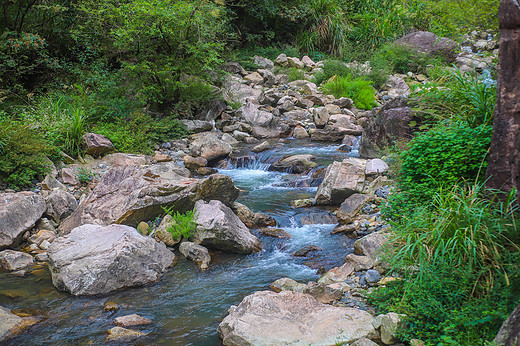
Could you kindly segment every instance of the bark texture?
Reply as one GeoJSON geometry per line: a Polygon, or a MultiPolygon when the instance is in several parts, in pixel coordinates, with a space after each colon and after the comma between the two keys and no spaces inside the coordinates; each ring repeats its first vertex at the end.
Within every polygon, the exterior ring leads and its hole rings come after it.
{"type": "MultiPolygon", "coordinates": [[[[495,109],[493,134],[487,171],[488,187],[508,192],[515,188],[520,191],[520,4],[518,0],[502,0],[499,10],[500,36],[500,44],[498,74],[497,103],[495,109]]],[[[517,191],[517,200],[520,196],[517,191]]]]}

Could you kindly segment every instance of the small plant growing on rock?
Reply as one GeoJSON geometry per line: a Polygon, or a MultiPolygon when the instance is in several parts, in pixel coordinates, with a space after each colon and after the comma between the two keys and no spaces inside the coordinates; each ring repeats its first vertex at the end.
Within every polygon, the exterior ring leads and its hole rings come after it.
{"type": "Polygon", "coordinates": [[[187,239],[190,238],[196,226],[194,219],[195,211],[193,210],[185,213],[181,213],[177,211],[173,212],[172,208],[164,208],[164,211],[174,219],[168,227],[167,226],[167,231],[172,234],[173,238],[178,238],[181,236],[187,239]]]}
{"type": "Polygon", "coordinates": [[[90,170],[90,169],[82,167],[80,167],[76,173],[78,181],[83,184],[86,184],[90,182],[94,179],[95,173],[90,170]]]}

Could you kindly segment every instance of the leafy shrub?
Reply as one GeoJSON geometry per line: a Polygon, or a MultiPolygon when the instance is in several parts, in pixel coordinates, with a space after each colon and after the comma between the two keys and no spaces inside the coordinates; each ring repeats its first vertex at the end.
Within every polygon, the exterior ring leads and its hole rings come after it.
{"type": "Polygon", "coordinates": [[[342,77],[346,77],[350,75],[354,75],[359,78],[360,73],[356,73],[343,62],[338,60],[326,60],[321,72],[315,73],[313,81],[318,85],[319,85],[328,80],[334,76],[342,77]]]}
{"type": "Polygon", "coordinates": [[[398,175],[399,186],[401,193],[392,195],[390,199],[391,209],[401,214],[414,209],[416,203],[421,203],[429,199],[439,186],[450,187],[465,180],[470,182],[483,177],[487,164],[486,159],[491,140],[492,128],[488,126],[482,126],[472,129],[462,122],[450,125],[438,125],[426,132],[420,134],[410,141],[407,150],[402,151],[399,156],[400,164],[398,175]]]}
{"type": "Polygon", "coordinates": [[[33,180],[45,174],[49,171],[49,157],[55,156],[56,152],[54,148],[48,144],[37,130],[21,122],[3,118],[0,122],[0,180],[4,182],[13,188],[25,187],[31,184],[33,180]]]}
{"type": "Polygon", "coordinates": [[[427,54],[418,52],[415,50],[402,45],[391,44],[383,47],[374,54],[370,61],[373,68],[385,70],[391,73],[399,73],[404,74],[410,71],[414,73],[426,73],[426,69],[428,65],[441,65],[443,62],[441,58],[431,56],[427,54]]]}
{"type": "Polygon", "coordinates": [[[274,70],[275,74],[287,74],[290,82],[297,80],[304,80],[305,78],[305,74],[304,70],[295,68],[296,67],[284,67],[276,66],[274,70]]]}
{"type": "Polygon", "coordinates": [[[483,190],[483,183],[477,183],[470,186],[456,186],[450,189],[438,188],[428,205],[417,206],[413,214],[392,226],[393,238],[387,257],[391,269],[404,274],[404,279],[378,291],[370,298],[379,308],[407,314],[405,329],[400,332],[404,340],[419,338],[432,345],[440,344],[455,345],[476,345],[493,339],[507,314],[518,304],[520,287],[520,240],[515,217],[514,190],[503,203],[491,192],[483,190]]]}
{"type": "Polygon", "coordinates": [[[336,98],[345,97],[351,98],[354,102],[355,106],[361,109],[371,109],[376,105],[375,100],[375,91],[371,86],[371,82],[361,78],[352,79],[349,75],[348,77],[336,77],[330,80],[321,87],[326,93],[334,95],[336,98]]]}
{"type": "Polygon", "coordinates": [[[192,234],[196,227],[196,224],[194,220],[195,211],[194,210],[186,212],[184,214],[177,211],[174,212],[172,209],[164,208],[165,212],[173,218],[173,222],[171,224],[166,230],[171,233],[174,238],[178,238],[182,236],[187,239],[191,237],[192,234]]]}

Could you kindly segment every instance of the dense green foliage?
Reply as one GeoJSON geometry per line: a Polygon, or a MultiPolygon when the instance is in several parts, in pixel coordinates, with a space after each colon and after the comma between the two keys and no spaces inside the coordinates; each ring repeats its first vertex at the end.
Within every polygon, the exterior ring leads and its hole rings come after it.
{"type": "Polygon", "coordinates": [[[484,191],[480,183],[460,187],[440,188],[431,196],[431,201],[421,206],[417,205],[414,211],[394,225],[394,238],[387,258],[392,269],[403,274],[405,278],[378,290],[371,298],[372,302],[382,309],[406,313],[406,328],[401,331],[401,337],[405,340],[416,338],[426,341],[428,345],[481,345],[493,339],[502,322],[519,301],[518,295],[520,287],[520,239],[515,216],[517,212],[513,192],[505,202],[498,201],[489,191],[484,191]]]}
{"type": "Polygon", "coordinates": [[[171,233],[174,239],[179,239],[177,238],[184,237],[185,239],[189,239],[196,228],[196,224],[194,220],[195,214],[194,210],[183,213],[177,211],[173,211],[173,209],[165,208],[166,214],[171,216],[173,221],[167,229],[167,231],[171,233]]]}

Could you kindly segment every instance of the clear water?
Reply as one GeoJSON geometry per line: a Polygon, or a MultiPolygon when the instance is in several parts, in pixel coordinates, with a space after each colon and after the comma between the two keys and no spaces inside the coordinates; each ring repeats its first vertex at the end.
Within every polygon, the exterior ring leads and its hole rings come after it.
{"type": "Polygon", "coordinates": [[[23,279],[0,272],[0,306],[27,311],[41,317],[42,321],[5,344],[11,345],[90,344],[106,344],[106,331],[114,326],[112,321],[116,317],[135,313],[153,320],[151,325],[135,328],[150,334],[132,343],[138,345],[158,344],[177,345],[214,345],[220,343],[216,329],[221,320],[225,317],[230,306],[238,304],[245,296],[259,290],[267,289],[272,282],[281,277],[289,277],[303,283],[320,277],[315,271],[304,264],[305,259],[292,257],[292,253],[307,245],[316,245],[323,249],[316,260],[324,263],[327,268],[341,264],[344,258],[351,250],[349,238],[339,235],[329,235],[334,226],[330,221],[317,224],[303,224],[303,220],[330,220],[330,210],[317,208],[295,209],[290,207],[290,200],[313,197],[317,187],[287,187],[286,181],[297,181],[308,177],[291,174],[267,171],[268,164],[285,155],[304,154],[314,154],[322,167],[334,160],[342,160],[348,155],[337,151],[337,146],[313,144],[303,141],[292,140],[261,154],[254,165],[219,171],[232,177],[236,184],[243,192],[238,201],[248,206],[254,211],[261,211],[274,217],[282,228],[292,235],[292,239],[281,239],[259,236],[265,246],[262,252],[248,256],[218,253],[212,253],[212,263],[208,271],[200,272],[195,264],[185,260],[180,255],[178,263],[167,272],[159,282],[145,287],[127,289],[104,296],[88,297],[75,297],[53,289],[47,267],[37,268],[23,279]],[[103,305],[107,301],[115,302],[119,307],[118,312],[104,312],[103,305]]]}

